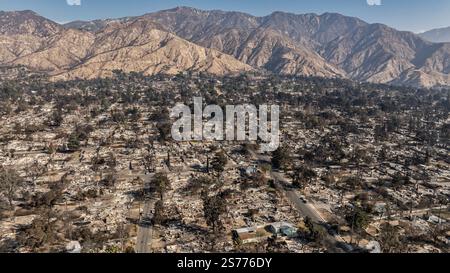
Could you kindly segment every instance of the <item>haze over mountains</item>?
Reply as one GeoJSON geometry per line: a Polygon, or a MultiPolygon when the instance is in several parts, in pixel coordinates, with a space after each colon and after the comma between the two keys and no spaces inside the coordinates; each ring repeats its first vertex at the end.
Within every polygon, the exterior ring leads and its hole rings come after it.
{"type": "Polygon", "coordinates": [[[240,73],[244,71],[263,70],[281,74],[347,78],[360,81],[418,86],[450,86],[450,43],[432,43],[410,32],[402,32],[381,24],[369,24],[359,19],[332,13],[299,15],[279,12],[263,17],[257,17],[239,12],[205,11],[183,7],[152,13],[143,16],[85,22],[79,21],[61,26],[30,11],[0,13],[0,65],[22,65],[50,73],[54,79],[65,79],[107,77],[116,69],[140,72],[150,75],[157,73],[177,73],[183,71],[201,71],[219,75],[240,73]]]}
{"type": "Polygon", "coordinates": [[[435,29],[425,32],[419,34],[419,36],[429,41],[437,43],[441,43],[445,42],[446,43],[450,42],[450,27],[445,27],[447,28],[441,28],[435,29]]]}

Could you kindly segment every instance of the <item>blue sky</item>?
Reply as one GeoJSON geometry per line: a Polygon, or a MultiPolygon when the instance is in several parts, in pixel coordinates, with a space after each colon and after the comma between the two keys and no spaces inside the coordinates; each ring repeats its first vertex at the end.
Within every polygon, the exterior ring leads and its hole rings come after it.
{"type": "Polygon", "coordinates": [[[275,10],[297,13],[307,13],[312,12],[320,14],[326,12],[338,12],[346,15],[355,16],[371,23],[383,23],[401,30],[406,30],[418,32],[434,28],[450,26],[450,0],[444,0],[0,0],[0,10],[18,10],[31,9],[48,18],[61,23],[76,20],[88,20],[106,18],[112,18],[135,15],[140,15],[149,12],[181,6],[188,6],[205,9],[237,10],[260,16],[269,14],[275,10]],[[74,4],[69,6],[68,2],[74,4]]]}

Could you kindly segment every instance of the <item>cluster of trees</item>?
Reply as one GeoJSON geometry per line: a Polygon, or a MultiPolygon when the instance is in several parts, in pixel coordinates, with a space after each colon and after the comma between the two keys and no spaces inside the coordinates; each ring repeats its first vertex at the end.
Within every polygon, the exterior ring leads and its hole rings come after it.
{"type": "Polygon", "coordinates": [[[47,207],[48,208],[43,208],[38,212],[38,216],[34,219],[30,225],[26,225],[22,227],[18,234],[17,239],[18,243],[22,246],[28,247],[35,251],[45,245],[51,245],[58,242],[62,238],[58,238],[57,234],[58,230],[57,222],[58,220],[58,216],[51,208],[47,207]]]}
{"type": "MultiPolygon", "coordinates": [[[[449,144],[450,128],[447,119],[450,108],[450,90],[431,90],[356,83],[347,80],[298,77],[270,76],[262,80],[253,80],[251,75],[212,78],[209,74],[192,77],[183,75],[146,77],[139,73],[126,74],[115,70],[115,76],[108,79],[51,83],[43,81],[34,81],[21,87],[13,81],[5,81],[0,84],[0,116],[31,110],[31,106],[49,102],[53,102],[53,111],[43,124],[30,124],[18,127],[18,132],[31,135],[47,127],[58,127],[62,125],[66,115],[77,109],[81,111],[88,109],[85,124],[79,125],[67,136],[66,151],[77,151],[83,146],[82,142],[88,140],[93,128],[90,121],[102,113],[109,114],[108,118],[100,118],[99,123],[114,123],[118,127],[138,123],[142,118],[141,110],[156,105],[156,111],[146,118],[148,122],[154,124],[161,142],[170,141],[171,122],[168,109],[176,100],[191,104],[193,96],[202,96],[208,104],[242,104],[246,103],[261,104],[269,102],[291,106],[295,109],[294,118],[300,120],[306,129],[318,129],[321,133],[326,126],[333,126],[333,132],[321,136],[318,143],[297,152],[305,163],[299,167],[292,166],[291,150],[287,147],[281,147],[273,152],[271,165],[276,169],[292,171],[293,185],[301,189],[317,177],[311,165],[328,165],[339,162],[346,158],[357,165],[371,162],[369,150],[355,149],[349,153],[343,152],[351,143],[346,135],[352,134],[365,138],[373,137],[379,143],[392,140],[400,133],[429,148],[430,152],[404,159],[405,164],[422,164],[433,155],[433,147],[438,146],[444,147],[449,144]],[[171,93],[155,87],[154,82],[164,82],[174,87],[171,93]],[[26,90],[36,90],[32,96],[26,90]],[[222,92],[215,91],[219,87],[222,92]]],[[[224,180],[221,175],[225,170],[228,160],[224,151],[217,151],[207,164],[207,172],[213,171],[216,177],[203,176],[190,180],[189,190],[196,194],[214,185],[219,191],[224,180]]],[[[221,192],[212,196],[202,194],[205,220],[215,233],[221,229],[221,218],[226,212],[225,198],[221,192]]],[[[13,202],[24,183],[19,174],[13,170],[0,168],[0,189],[3,197],[13,208],[13,202]]],[[[151,183],[159,197],[155,207],[154,223],[164,223],[165,217],[164,195],[170,187],[170,181],[165,174],[156,174],[151,183]]],[[[369,218],[367,208],[357,208],[346,215],[347,222],[357,230],[366,227],[369,218]]],[[[116,181],[113,161],[99,157],[93,160],[93,168],[96,172],[103,165],[108,167],[103,181],[106,186],[113,187],[116,181]]],[[[61,188],[56,188],[41,196],[36,196],[34,205],[40,207],[52,207],[61,197],[61,188]]],[[[392,185],[398,188],[409,184],[410,177],[400,174],[392,176],[392,185]]],[[[42,170],[42,166],[31,166],[27,173],[34,185],[42,170]]],[[[359,177],[352,177],[343,182],[349,189],[363,187],[359,177]]],[[[53,228],[42,225],[44,217],[36,222],[32,230],[36,230],[37,237],[42,238],[41,233],[53,228]]],[[[154,172],[154,162],[150,154],[142,160],[147,173],[154,172]]],[[[387,149],[382,149],[375,158],[381,161],[393,159],[387,149]]],[[[389,227],[386,226],[385,245],[396,245],[389,227]]],[[[322,237],[311,222],[308,226],[310,237],[316,239],[322,237]]],[[[265,184],[264,175],[254,175],[255,185],[265,184]]],[[[139,144],[138,137],[127,141],[126,147],[132,148],[139,144]]],[[[136,136],[139,132],[139,127],[134,125],[136,136]]],[[[38,246],[42,240],[37,240],[32,246],[38,246]]]]}
{"type": "Polygon", "coordinates": [[[312,169],[306,166],[301,166],[296,168],[295,168],[292,175],[293,186],[297,188],[302,189],[309,183],[310,184],[313,178],[317,177],[317,173],[312,169]]]}
{"type": "Polygon", "coordinates": [[[160,225],[164,223],[167,218],[165,211],[164,198],[165,193],[171,188],[170,180],[168,178],[166,174],[162,173],[156,173],[152,180],[152,185],[155,190],[155,192],[159,195],[159,199],[155,204],[154,212],[153,223],[156,224],[160,225]]]}
{"type": "Polygon", "coordinates": [[[307,239],[313,242],[314,242],[320,246],[322,246],[324,242],[323,241],[327,233],[327,231],[324,227],[319,225],[319,224],[313,222],[311,218],[307,217],[304,219],[305,229],[306,227],[305,235],[307,239]]]}
{"type": "Polygon", "coordinates": [[[204,215],[207,225],[211,227],[213,233],[219,233],[223,228],[223,224],[221,216],[227,212],[226,202],[222,194],[216,194],[218,195],[209,196],[204,190],[202,193],[203,209],[204,215]]]}
{"type": "Polygon", "coordinates": [[[61,147],[61,151],[66,152],[64,151],[74,152],[79,150],[81,146],[81,142],[83,141],[87,141],[91,132],[94,130],[93,126],[92,126],[88,124],[83,124],[85,125],[80,125],[76,126],[74,131],[68,136],[67,145],[66,143],[65,147],[61,147]]]}
{"type": "MultiPolygon", "coordinates": [[[[218,176],[224,172],[228,159],[223,150],[222,150],[218,152],[217,152],[214,157],[211,163],[211,166],[218,176]]],[[[209,167],[208,168],[209,170],[209,167]]]]}
{"type": "Polygon", "coordinates": [[[285,169],[289,166],[290,160],[291,154],[290,156],[289,148],[285,146],[282,146],[280,147],[272,153],[272,158],[271,162],[274,169],[285,169]]]}

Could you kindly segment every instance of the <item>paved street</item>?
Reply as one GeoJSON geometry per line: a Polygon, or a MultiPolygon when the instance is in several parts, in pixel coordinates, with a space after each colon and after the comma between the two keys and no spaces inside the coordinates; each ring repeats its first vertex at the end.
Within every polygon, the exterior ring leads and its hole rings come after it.
{"type": "Polygon", "coordinates": [[[293,190],[286,190],[284,186],[288,184],[288,181],[284,178],[283,174],[276,172],[272,172],[272,177],[275,181],[279,183],[279,189],[284,191],[286,196],[295,207],[303,216],[307,216],[312,219],[313,222],[318,223],[327,223],[324,219],[316,209],[309,203],[305,204],[301,199],[297,192],[293,190]],[[284,185],[280,185],[280,183],[283,184],[284,185]]]}
{"type": "MultiPolygon", "coordinates": [[[[152,212],[154,208],[154,200],[146,199],[144,205],[140,218],[141,220],[138,226],[138,231],[135,250],[138,253],[150,253],[153,234],[153,227],[149,222],[152,218],[152,212]]],[[[145,181],[146,186],[149,184],[153,175],[146,175],[141,178],[145,181]]]]}
{"type": "MultiPolygon", "coordinates": [[[[275,183],[275,187],[284,194],[286,198],[290,201],[294,208],[304,217],[308,217],[315,223],[321,225],[327,225],[326,221],[320,214],[314,206],[310,203],[304,203],[298,194],[295,190],[289,189],[285,187],[291,183],[285,178],[284,174],[272,170],[270,174],[275,183]]],[[[348,252],[352,251],[352,247],[343,240],[341,236],[337,235],[332,236],[332,235],[327,233],[324,239],[324,242],[329,250],[337,253],[348,252]]],[[[254,156],[260,161],[270,162],[270,157],[251,151],[254,156]]]]}
{"type": "MultiPolygon", "coordinates": [[[[321,225],[327,225],[328,223],[311,203],[304,203],[299,196],[296,191],[290,189],[286,189],[286,187],[289,183],[282,173],[276,172],[271,172],[272,179],[274,179],[277,189],[283,192],[297,211],[303,216],[311,219],[313,223],[321,225]]],[[[327,233],[324,238],[324,242],[328,249],[332,252],[339,253],[348,252],[352,251],[352,247],[343,240],[341,236],[337,235],[332,236],[331,234],[327,233]]]]}
{"type": "Polygon", "coordinates": [[[148,199],[145,203],[142,214],[141,219],[142,219],[140,225],[139,223],[138,232],[136,245],[136,249],[135,249],[137,253],[150,253],[151,248],[151,244],[153,233],[153,229],[152,225],[151,225],[146,222],[152,218],[153,201],[149,200],[148,199]]]}

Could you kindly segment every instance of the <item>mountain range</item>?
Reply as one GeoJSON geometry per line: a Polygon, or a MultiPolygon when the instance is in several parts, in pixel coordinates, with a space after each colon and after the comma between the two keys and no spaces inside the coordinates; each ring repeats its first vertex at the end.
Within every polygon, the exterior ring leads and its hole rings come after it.
{"type": "Polygon", "coordinates": [[[369,24],[359,19],[334,13],[317,14],[298,14],[275,12],[267,16],[259,17],[239,12],[207,11],[184,7],[146,14],[142,16],[84,22],[78,21],[60,25],[31,11],[9,12],[0,12],[0,65],[23,65],[32,69],[48,72],[53,80],[84,79],[111,76],[114,70],[119,69],[128,72],[135,71],[150,75],[161,73],[175,74],[184,71],[205,72],[218,75],[235,74],[247,71],[264,71],[280,74],[347,78],[358,81],[427,87],[440,86],[450,86],[450,43],[435,43],[428,41],[413,33],[398,31],[383,24],[369,24]]]}
{"type": "Polygon", "coordinates": [[[434,29],[418,34],[422,38],[432,42],[439,43],[449,43],[450,41],[450,27],[445,27],[447,28],[442,28],[434,29]]]}

